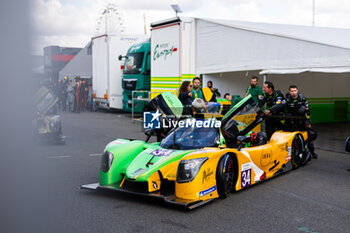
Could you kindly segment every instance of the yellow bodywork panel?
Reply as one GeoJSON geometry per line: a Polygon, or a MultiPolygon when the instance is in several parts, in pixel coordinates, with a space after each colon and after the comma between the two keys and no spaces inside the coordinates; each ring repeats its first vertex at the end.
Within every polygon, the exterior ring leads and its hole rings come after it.
{"type": "MultiPolygon", "coordinates": [[[[205,148],[188,154],[181,160],[185,160],[199,158],[208,158],[201,167],[198,173],[192,181],[184,183],[175,183],[175,194],[178,198],[194,200],[200,200],[204,201],[208,199],[216,198],[218,197],[216,176],[218,164],[221,157],[227,153],[232,154],[237,159],[236,170],[236,176],[235,191],[240,190],[263,180],[270,178],[275,175],[278,171],[283,170],[289,160],[291,160],[292,146],[292,142],[296,134],[301,134],[306,141],[307,137],[307,132],[290,132],[278,131],[273,134],[271,139],[267,144],[259,146],[244,148],[240,150],[233,148],[205,148]]],[[[176,176],[175,168],[172,172],[167,173],[176,176]]]]}
{"type": "Polygon", "coordinates": [[[196,199],[205,200],[219,197],[216,189],[206,195],[201,195],[200,192],[211,189],[215,186],[216,188],[216,171],[218,162],[222,154],[220,149],[212,148],[203,148],[205,149],[190,153],[182,159],[192,159],[199,158],[208,157],[208,160],[204,162],[198,173],[194,179],[190,182],[182,183],[177,183],[176,181],[175,188],[175,193],[176,197],[184,199],[196,199]]]}
{"type": "Polygon", "coordinates": [[[152,174],[148,180],[148,190],[149,192],[153,192],[159,190],[161,186],[161,180],[158,172],[156,172],[152,174]]]}
{"type": "Polygon", "coordinates": [[[169,180],[170,181],[175,181],[176,179],[177,168],[178,166],[179,161],[176,161],[161,168],[160,171],[163,177],[164,178],[169,180]]]}

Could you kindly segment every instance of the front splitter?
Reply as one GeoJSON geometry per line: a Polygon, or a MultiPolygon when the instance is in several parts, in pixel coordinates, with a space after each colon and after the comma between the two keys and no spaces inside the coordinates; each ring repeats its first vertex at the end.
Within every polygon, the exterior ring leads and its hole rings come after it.
{"type": "Polygon", "coordinates": [[[99,183],[93,183],[91,184],[82,185],[81,184],[80,189],[94,190],[110,190],[118,192],[131,194],[136,195],[149,197],[161,199],[165,202],[174,205],[181,206],[187,209],[193,209],[208,203],[214,200],[215,199],[209,199],[204,201],[200,200],[192,200],[177,198],[174,194],[172,195],[166,195],[168,196],[162,195],[159,191],[157,192],[148,193],[136,192],[131,190],[123,189],[119,187],[119,184],[114,184],[103,186],[99,185],[99,183]]]}

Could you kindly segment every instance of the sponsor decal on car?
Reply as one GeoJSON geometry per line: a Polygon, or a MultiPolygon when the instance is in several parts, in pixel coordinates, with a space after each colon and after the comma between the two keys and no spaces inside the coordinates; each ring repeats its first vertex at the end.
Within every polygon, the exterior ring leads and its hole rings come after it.
{"type": "Polygon", "coordinates": [[[199,192],[199,197],[201,197],[211,193],[215,191],[216,189],[216,185],[214,185],[214,186],[206,190],[199,192]]]}
{"type": "Polygon", "coordinates": [[[206,182],[210,180],[210,176],[213,175],[213,171],[210,170],[210,168],[206,168],[208,169],[204,169],[203,172],[202,184],[204,184],[204,182],[206,182]]]}
{"type": "Polygon", "coordinates": [[[288,147],[288,144],[286,143],[284,143],[279,146],[281,150],[281,152],[287,151],[288,147]]]}
{"type": "Polygon", "coordinates": [[[156,189],[158,188],[158,186],[156,182],[152,181],[153,185],[153,188],[156,189]]]}
{"type": "Polygon", "coordinates": [[[291,155],[290,155],[286,157],[286,161],[292,160],[291,159],[291,155]]]}
{"type": "Polygon", "coordinates": [[[249,186],[250,184],[251,186],[251,163],[245,163],[247,164],[242,164],[241,169],[241,187],[244,188],[249,186]]]}
{"type": "Polygon", "coordinates": [[[174,152],[175,151],[164,149],[157,149],[153,151],[149,154],[156,156],[167,156],[174,152]]]}
{"type": "Polygon", "coordinates": [[[138,168],[140,169],[138,169],[130,175],[135,178],[137,177],[146,171],[148,170],[146,169],[138,168]]]}
{"type": "Polygon", "coordinates": [[[291,156],[291,151],[292,153],[291,147],[287,147],[288,155],[289,156],[291,156]]]}
{"type": "Polygon", "coordinates": [[[255,174],[254,179],[254,181],[260,181],[260,178],[264,176],[264,171],[262,170],[253,162],[252,161],[248,152],[243,150],[241,151],[250,161],[250,162],[252,169],[253,170],[255,174]]]}
{"type": "Polygon", "coordinates": [[[272,157],[272,153],[271,150],[265,150],[264,152],[263,150],[263,154],[260,158],[260,163],[262,167],[266,167],[271,161],[272,157]]]}

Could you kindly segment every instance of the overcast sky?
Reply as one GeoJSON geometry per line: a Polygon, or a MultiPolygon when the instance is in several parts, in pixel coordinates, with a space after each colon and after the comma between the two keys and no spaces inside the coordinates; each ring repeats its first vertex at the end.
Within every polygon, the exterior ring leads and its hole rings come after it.
{"type": "MultiPolygon", "coordinates": [[[[82,47],[88,43],[92,36],[98,34],[96,29],[102,10],[110,3],[117,4],[121,12],[123,18],[125,31],[128,34],[144,34],[144,14],[146,19],[147,31],[149,35],[149,25],[153,22],[176,16],[170,5],[177,3],[183,11],[182,16],[200,17],[220,19],[275,23],[306,25],[312,25],[312,0],[295,0],[291,1],[283,0],[171,0],[57,0],[33,0],[33,24],[35,31],[33,49],[33,54],[38,55],[43,55],[43,47],[53,45],[72,47],[82,47]]],[[[315,0],[315,26],[350,28],[350,1],[346,0],[315,0]]],[[[110,28],[115,27],[117,21],[112,14],[109,21],[110,28]]],[[[104,27],[100,27],[100,32],[104,32],[104,27]]],[[[105,25],[103,21],[101,25],[105,25]]]]}

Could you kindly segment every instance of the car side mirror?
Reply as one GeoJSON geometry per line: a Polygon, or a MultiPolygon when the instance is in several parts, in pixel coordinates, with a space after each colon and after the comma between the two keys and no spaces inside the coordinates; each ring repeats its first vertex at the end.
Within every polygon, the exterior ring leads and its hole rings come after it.
{"type": "Polygon", "coordinates": [[[156,133],[154,129],[149,129],[145,131],[145,134],[147,137],[145,141],[147,143],[152,136],[156,136],[156,133]]]}
{"type": "Polygon", "coordinates": [[[119,55],[118,60],[120,61],[124,58],[126,58],[127,60],[128,56],[127,55],[125,56],[119,55]]]}

